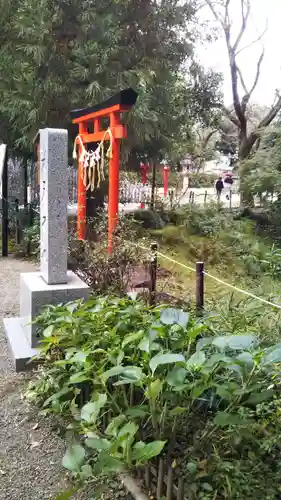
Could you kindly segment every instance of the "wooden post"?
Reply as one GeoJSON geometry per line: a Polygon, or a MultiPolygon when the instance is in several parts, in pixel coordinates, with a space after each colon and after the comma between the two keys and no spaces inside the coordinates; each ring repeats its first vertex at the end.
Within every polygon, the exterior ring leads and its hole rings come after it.
{"type": "Polygon", "coordinates": [[[28,162],[26,156],[23,161],[23,175],[24,193],[23,201],[24,203],[24,207],[25,211],[27,210],[28,202],[28,162]]]}
{"type": "Polygon", "coordinates": [[[8,257],[8,156],[7,149],[6,147],[3,167],[2,178],[2,257],[8,257]]]}
{"type": "Polygon", "coordinates": [[[157,270],[157,245],[158,244],[155,243],[151,244],[151,257],[149,271],[150,276],[149,297],[149,304],[150,306],[154,306],[156,301],[156,290],[157,270]]]}
{"type": "Polygon", "coordinates": [[[19,201],[17,198],[15,201],[15,217],[16,235],[16,244],[19,245],[20,243],[20,233],[19,216],[19,201]]]}
{"type": "Polygon", "coordinates": [[[208,193],[206,189],[205,191],[204,198],[204,205],[206,205],[207,201],[207,197],[208,193]]]}
{"type": "Polygon", "coordinates": [[[204,307],[204,263],[202,262],[196,262],[196,309],[197,313],[201,313],[204,307]]]}

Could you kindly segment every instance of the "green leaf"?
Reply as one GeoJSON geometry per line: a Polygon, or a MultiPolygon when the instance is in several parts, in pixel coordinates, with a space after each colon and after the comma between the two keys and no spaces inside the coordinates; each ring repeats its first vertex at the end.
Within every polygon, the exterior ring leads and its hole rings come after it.
{"type": "Polygon", "coordinates": [[[118,473],[123,471],[125,469],[125,465],[122,461],[117,459],[118,458],[113,457],[106,452],[101,452],[98,457],[98,462],[95,467],[93,471],[94,474],[118,473]]]}
{"type": "Polygon", "coordinates": [[[94,449],[100,451],[104,451],[109,449],[111,445],[110,441],[106,440],[108,439],[98,438],[87,438],[85,442],[85,443],[89,448],[94,449]]]}
{"type": "Polygon", "coordinates": [[[186,328],[188,324],[189,318],[189,314],[179,309],[171,308],[167,308],[162,311],[160,316],[160,320],[163,324],[168,325],[176,324],[182,327],[182,328],[186,328]]]}
{"type": "Polygon", "coordinates": [[[85,479],[89,479],[93,477],[93,471],[91,466],[89,465],[91,464],[84,464],[86,465],[82,465],[80,473],[84,480],[85,479]]]}
{"type": "Polygon", "coordinates": [[[197,351],[187,360],[186,365],[187,368],[199,368],[205,363],[206,357],[205,353],[202,351],[197,351]]]}
{"type": "Polygon", "coordinates": [[[182,407],[178,407],[180,406],[173,408],[169,413],[170,416],[178,416],[183,414],[186,410],[186,408],[182,407]]]}
{"type": "Polygon", "coordinates": [[[173,387],[176,387],[183,384],[186,376],[188,372],[187,372],[185,368],[179,367],[174,367],[174,369],[167,374],[166,380],[169,385],[173,387]]]}
{"type": "Polygon", "coordinates": [[[151,359],[149,364],[153,375],[158,366],[170,364],[180,362],[184,362],[185,360],[184,356],[180,354],[166,353],[168,354],[159,354],[155,356],[151,359]]]}
{"type": "Polygon", "coordinates": [[[123,348],[129,344],[134,343],[135,343],[141,339],[144,335],[145,332],[142,330],[141,330],[138,332],[132,333],[126,336],[124,340],[123,339],[122,348],[123,348]]]}
{"type": "Polygon", "coordinates": [[[136,445],[138,444],[137,442],[134,448],[132,456],[133,458],[137,463],[137,464],[141,464],[145,463],[151,459],[152,458],[159,455],[162,451],[166,443],[165,441],[154,441],[152,442],[140,447],[136,445]]]}
{"type": "Polygon", "coordinates": [[[220,353],[215,353],[217,354],[213,354],[209,359],[208,358],[205,364],[206,367],[212,367],[215,365],[219,363],[228,363],[232,361],[232,358],[231,358],[220,353]]]}
{"type": "Polygon", "coordinates": [[[133,437],[138,431],[139,427],[133,422],[128,422],[119,430],[118,434],[118,438],[125,437],[123,436],[128,436],[133,437]]]}
{"type": "Polygon", "coordinates": [[[225,350],[227,348],[234,350],[246,350],[251,348],[256,344],[257,340],[257,338],[253,335],[234,335],[230,336],[223,336],[217,337],[213,340],[212,344],[217,347],[221,350],[225,350]]]}
{"type": "Polygon", "coordinates": [[[140,381],[144,378],[144,374],[141,368],[136,366],[127,366],[129,367],[125,367],[122,373],[122,377],[126,378],[127,379],[131,379],[133,383],[135,381],[140,381]]]}
{"type": "Polygon", "coordinates": [[[269,400],[273,399],[274,391],[272,390],[266,390],[259,393],[252,393],[246,402],[247,404],[254,405],[254,406],[261,403],[265,401],[269,401],[269,400]]]}
{"type": "Polygon", "coordinates": [[[87,381],[89,380],[89,376],[87,373],[83,372],[77,372],[79,373],[75,373],[69,377],[69,383],[73,384],[77,384],[82,382],[87,381]]]}
{"type": "Polygon", "coordinates": [[[161,392],[163,387],[164,382],[159,379],[157,379],[155,380],[149,384],[145,393],[145,394],[148,399],[152,399],[152,401],[156,401],[157,398],[161,392]]]}
{"type": "Polygon", "coordinates": [[[125,415],[121,414],[122,415],[119,415],[112,420],[105,431],[106,435],[110,436],[117,437],[119,429],[126,419],[125,415]]]}
{"type": "Polygon", "coordinates": [[[249,352],[243,352],[237,356],[236,360],[240,362],[241,364],[246,365],[250,368],[251,368],[254,366],[254,362],[252,354],[249,352]]]}
{"type": "Polygon", "coordinates": [[[146,417],[149,413],[149,407],[146,405],[140,405],[128,409],[127,411],[126,409],[126,414],[128,417],[135,418],[142,418],[146,417]]]}
{"type": "Polygon", "coordinates": [[[87,358],[88,353],[86,353],[82,351],[77,351],[71,359],[70,361],[73,363],[85,363],[85,362],[87,358]]]}
{"type": "Polygon", "coordinates": [[[206,330],[207,328],[207,326],[203,324],[200,323],[193,326],[193,327],[188,329],[188,338],[191,340],[195,340],[200,334],[201,336],[202,331],[206,330]]]}
{"type": "Polygon", "coordinates": [[[197,471],[197,464],[194,462],[188,462],[186,466],[186,467],[190,474],[195,474],[197,471]]]}
{"type": "Polygon", "coordinates": [[[69,446],[63,458],[63,459],[62,463],[65,468],[74,472],[78,472],[80,469],[82,464],[83,464],[85,457],[85,450],[82,446],[78,444],[74,444],[74,445],[69,446]]]}
{"type": "Polygon", "coordinates": [[[55,500],[68,500],[72,498],[74,494],[78,492],[80,488],[71,488],[73,489],[69,490],[63,492],[59,494],[55,497],[55,500]]]}
{"type": "Polygon", "coordinates": [[[221,350],[225,350],[228,346],[228,337],[226,336],[222,336],[218,337],[215,337],[215,339],[213,339],[212,344],[213,345],[219,349],[221,350]]]}
{"type": "Polygon", "coordinates": [[[68,387],[64,387],[59,391],[57,392],[52,395],[44,402],[43,407],[45,407],[49,405],[52,401],[59,400],[61,397],[67,395],[65,394],[73,393],[73,388],[68,387]]]}
{"type": "Polygon", "coordinates": [[[251,349],[257,343],[257,339],[256,336],[252,335],[235,335],[228,337],[229,340],[228,345],[230,349],[237,350],[244,350],[251,349]]]}
{"type": "Polygon", "coordinates": [[[137,378],[142,372],[140,368],[133,366],[120,366],[122,365],[113,367],[102,374],[102,379],[105,381],[112,377],[123,374],[128,373],[128,377],[123,376],[125,377],[123,378],[130,378],[130,373],[133,377],[134,372],[137,378]]]}
{"type": "Polygon", "coordinates": [[[219,426],[221,427],[236,426],[246,426],[251,422],[249,419],[245,419],[239,415],[234,413],[220,412],[215,416],[214,421],[214,423],[219,426]]]}
{"type": "Polygon", "coordinates": [[[100,411],[105,405],[107,401],[107,395],[105,394],[99,394],[97,400],[88,403],[82,407],[81,412],[81,419],[89,423],[95,423],[100,413],[100,411]]]}
{"type": "Polygon", "coordinates": [[[214,337],[206,337],[202,338],[198,341],[196,346],[196,350],[199,351],[203,348],[207,346],[209,346],[213,343],[214,339],[214,337]]]}
{"type": "Polygon", "coordinates": [[[43,332],[43,336],[46,338],[47,338],[51,337],[54,331],[55,327],[54,325],[51,325],[47,327],[43,332]]]}
{"type": "Polygon", "coordinates": [[[203,482],[202,487],[205,491],[211,492],[213,491],[213,487],[208,483],[204,483],[203,482]]]}
{"type": "Polygon", "coordinates": [[[268,364],[280,363],[281,361],[281,347],[278,347],[278,348],[271,350],[266,351],[265,355],[263,359],[263,363],[268,364]]]}

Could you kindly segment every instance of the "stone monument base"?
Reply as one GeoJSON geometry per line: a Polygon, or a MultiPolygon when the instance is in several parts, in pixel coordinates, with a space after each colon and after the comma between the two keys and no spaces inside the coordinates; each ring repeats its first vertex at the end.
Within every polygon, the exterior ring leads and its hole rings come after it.
{"type": "Polygon", "coordinates": [[[65,303],[79,299],[88,299],[90,294],[90,288],[81,279],[72,272],[68,270],[67,275],[68,282],[64,284],[48,285],[41,276],[40,272],[28,273],[22,273],[20,276],[20,317],[16,318],[4,318],[4,326],[5,332],[10,348],[15,368],[17,372],[32,368],[32,364],[29,362],[32,357],[36,355],[36,348],[40,341],[40,335],[37,330],[37,325],[32,323],[46,305],[57,305],[61,303],[65,303]]]}
{"type": "Polygon", "coordinates": [[[4,326],[4,331],[9,345],[9,349],[12,357],[12,361],[16,372],[20,372],[29,370],[34,367],[34,362],[31,361],[33,357],[37,355],[37,350],[31,347],[25,335],[25,333],[21,323],[21,318],[17,317],[15,318],[4,318],[3,322],[4,326]]]}

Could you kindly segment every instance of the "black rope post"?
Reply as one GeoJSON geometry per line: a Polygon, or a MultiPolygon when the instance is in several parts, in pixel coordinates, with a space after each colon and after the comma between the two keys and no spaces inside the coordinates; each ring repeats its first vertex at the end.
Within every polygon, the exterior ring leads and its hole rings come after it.
{"type": "Polygon", "coordinates": [[[156,302],[156,292],[157,270],[157,245],[158,244],[155,243],[151,244],[151,256],[149,270],[150,277],[149,292],[149,304],[150,306],[154,306],[156,302]]]}
{"type": "Polygon", "coordinates": [[[23,161],[23,183],[24,193],[23,199],[25,212],[27,212],[28,202],[28,162],[26,156],[23,161]]]}
{"type": "Polygon", "coordinates": [[[203,310],[204,306],[204,263],[202,262],[196,262],[196,310],[198,314],[201,314],[203,310]]]}
{"type": "Polygon", "coordinates": [[[20,233],[19,216],[19,200],[17,199],[15,199],[15,216],[16,234],[16,244],[19,245],[20,243],[20,233]]]}
{"type": "Polygon", "coordinates": [[[204,199],[204,204],[205,206],[207,202],[207,198],[208,194],[207,190],[205,190],[204,199]]]}
{"type": "Polygon", "coordinates": [[[229,207],[231,211],[232,209],[232,189],[230,189],[229,194],[229,207]]]}
{"type": "Polygon", "coordinates": [[[6,148],[4,160],[2,178],[2,257],[8,257],[8,200],[8,159],[7,146],[6,148]]]}

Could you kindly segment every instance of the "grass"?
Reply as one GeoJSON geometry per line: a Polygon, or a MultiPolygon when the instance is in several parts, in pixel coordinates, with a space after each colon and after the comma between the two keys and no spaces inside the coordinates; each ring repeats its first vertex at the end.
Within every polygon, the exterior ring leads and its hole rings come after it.
{"type": "MultiPolygon", "coordinates": [[[[225,228],[212,235],[191,234],[188,225],[169,225],[159,230],[152,231],[151,235],[159,244],[159,251],[185,265],[194,269],[196,261],[204,261],[206,271],[228,283],[272,302],[280,303],[280,283],[271,273],[263,271],[261,262],[267,259],[272,249],[272,243],[269,239],[258,237],[251,222],[247,221],[233,221],[229,222],[229,229],[225,228]]],[[[241,333],[248,331],[254,332],[261,337],[270,341],[278,341],[281,335],[279,325],[281,318],[281,311],[223,285],[210,278],[205,277],[205,304],[206,310],[213,314],[216,330],[225,330],[229,333],[238,329],[241,333]]],[[[174,295],[194,302],[195,296],[196,278],[194,272],[172,263],[163,257],[159,257],[159,264],[171,272],[172,277],[160,284],[161,289],[174,295]]]]}

